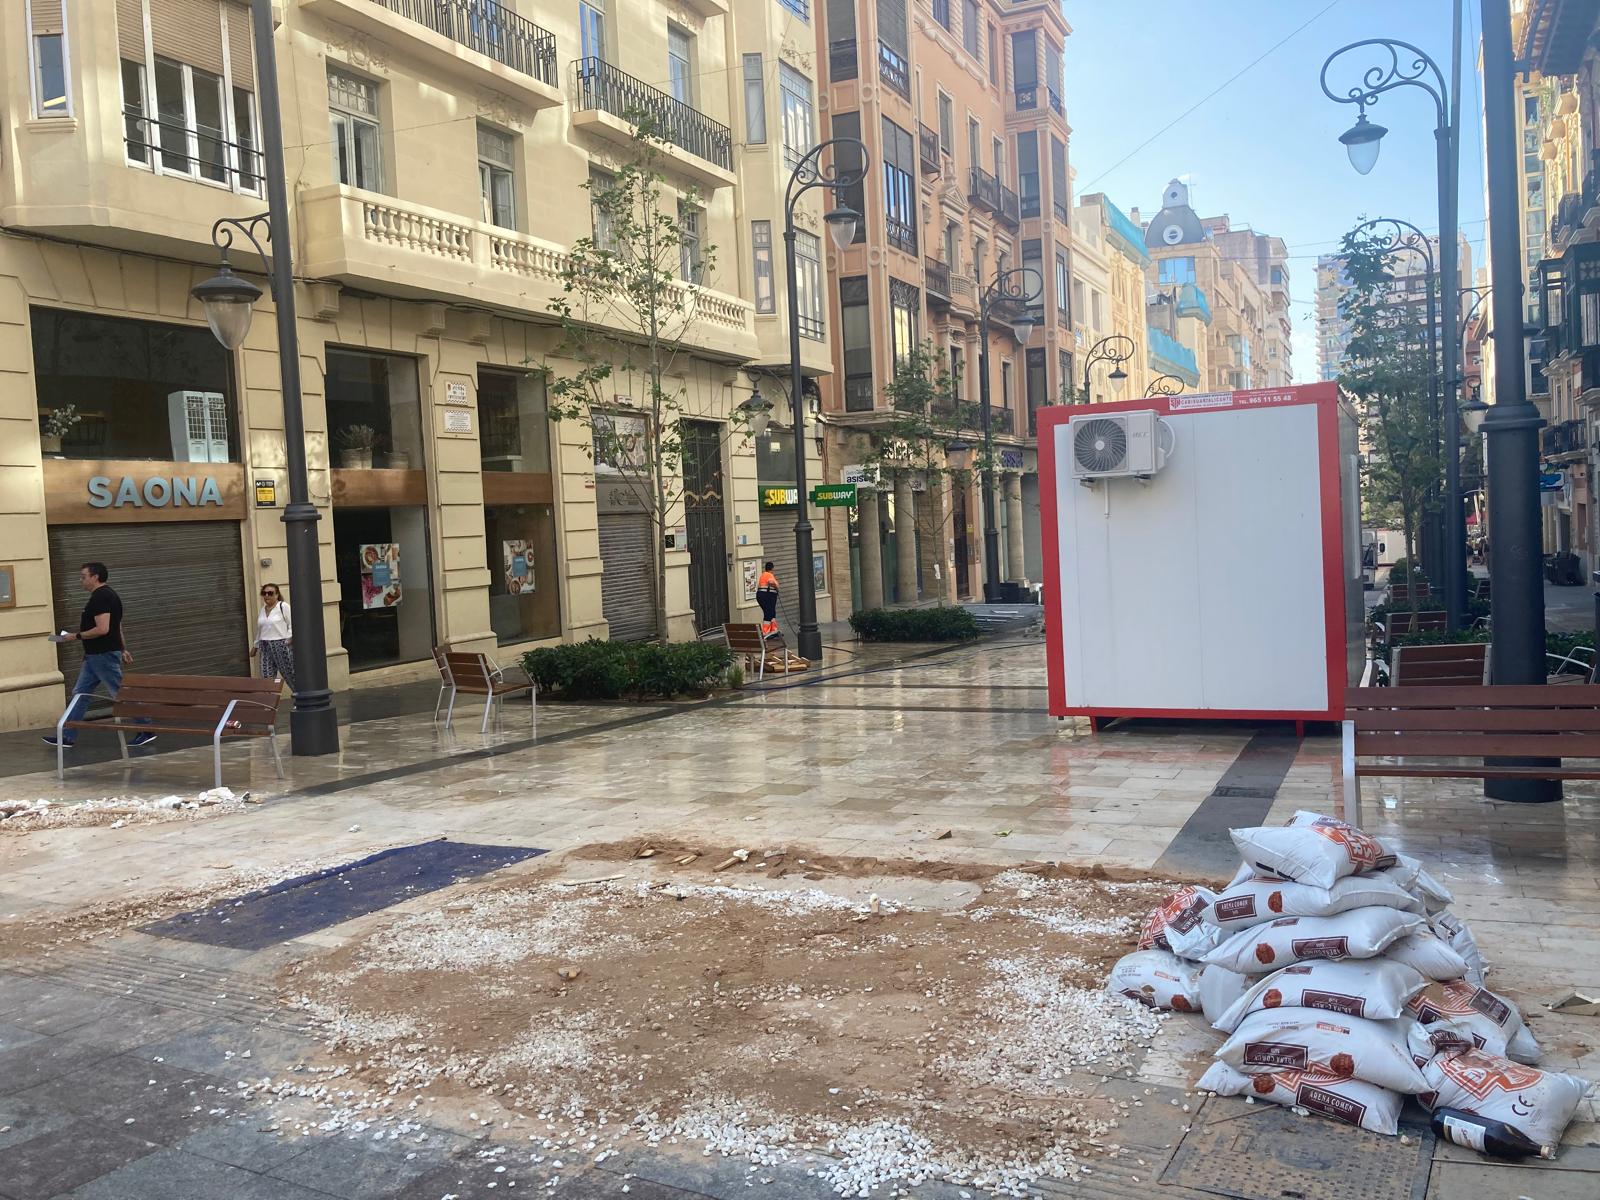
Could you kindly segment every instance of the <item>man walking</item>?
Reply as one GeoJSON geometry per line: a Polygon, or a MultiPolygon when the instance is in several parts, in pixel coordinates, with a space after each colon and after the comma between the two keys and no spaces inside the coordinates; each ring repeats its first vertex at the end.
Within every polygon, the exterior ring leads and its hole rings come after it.
{"type": "MultiPolygon", "coordinates": [[[[109,570],[102,562],[89,562],[80,567],[80,584],[90,595],[81,615],[79,632],[65,635],[65,640],[78,640],[84,645],[84,656],[66,719],[70,722],[79,718],[88,707],[90,695],[103,683],[112,699],[116,697],[122,682],[124,665],[132,662],[133,656],[126,648],[123,637],[123,606],[119,596],[107,585],[109,570]]],[[[155,740],[155,734],[141,732],[130,739],[129,746],[146,746],[155,740]]],[[[62,731],[60,745],[70,748],[75,742],[75,731],[67,729],[62,731]]],[[[58,738],[46,735],[42,741],[56,747],[58,738]]]]}

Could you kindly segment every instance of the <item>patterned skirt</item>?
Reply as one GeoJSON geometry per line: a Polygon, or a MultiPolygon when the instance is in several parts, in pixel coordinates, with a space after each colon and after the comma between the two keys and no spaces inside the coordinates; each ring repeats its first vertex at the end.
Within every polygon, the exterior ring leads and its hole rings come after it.
{"type": "Polygon", "coordinates": [[[295,692],[295,680],[292,647],[292,642],[288,640],[261,640],[259,644],[259,655],[260,671],[262,679],[279,678],[286,683],[291,693],[295,692]]]}

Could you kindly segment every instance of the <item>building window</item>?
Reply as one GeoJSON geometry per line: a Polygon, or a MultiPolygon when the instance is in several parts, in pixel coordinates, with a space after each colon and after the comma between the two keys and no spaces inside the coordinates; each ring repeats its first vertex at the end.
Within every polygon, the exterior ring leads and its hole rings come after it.
{"type": "Polygon", "coordinates": [[[335,176],[341,184],[371,191],[383,191],[383,179],[377,84],[331,67],[328,72],[328,90],[335,176]]]}
{"type": "Polygon", "coordinates": [[[1158,283],[1172,285],[1191,284],[1196,282],[1196,259],[1192,256],[1161,259],[1158,265],[1158,283]]]}
{"type": "Polygon", "coordinates": [[[480,368],[478,375],[478,406],[491,626],[500,643],[560,636],[557,537],[551,491],[550,425],[545,380],[541,375],[480,368]]]}
{"type": "Polygon", "coordinates": [[[857,223],[852,244],[860,244],[866,240],[866,189],[865,178],[861,171],[862,153],[859,143],[861,135],[860,112],[849,112],[836,115],[832,120],[832,134],[835,139],[851,139],[834,150],[835,169],[842,175],[857,177],[857,181],[840,192],[840,199],[844,206],[863,216],[857,223]]]}
{"type": "Polygon", "coordinates": [[[1032,109],[1038,107],[1038,63],[1036,30],[1026,30],[1011,34],[1012,54],[1012,73],[1014,102],[1016,109],[1032,109]]]}
{"type": "Polygon", "coordinates": [[[673,98],[686,105],[693,105],[692,38],[686,31],[675,25],[668,23],[668,69],[669,91],[673,98]]]}
{"type": "MultiPolygon", "coordinates": [[[[1029,435],[1037,434],[1037,409],[1049,404],[1046,362],[1046,352],[1043,348],[1027,349],[1025,360],[1025,385],[1029,435]]],[[[1063,381],[1070,386],[1070,371],[1063,381]]]]}
{"type": "Polygon", "coordinates": [[[761,54],[744,54],[743,59],[743,79],[747,144],[763,144],[767,141],[765,104],[763,58],[761,54]]]}
{"type": "Polygon", "coordinates": [[[990,81],[992,85],[999,85],[1000,59],[997,48],[997,36],[996,29],[993,23],[986,20],[987,42],[990,81]]]}
{"type": "Polygon", "coordinates": [[[949,348],[949,360],[950,390],[952,398],[959,401],[965,397],[965,368],[961,347],[952,344],[949,348]]]}
{"type": "Polygon", "coordinates": [[[37,118],[68,117],[72,112],[68,91],[64,0],[28,0],[28,15],[30,26],[29,52],[32,62],[33,116],[37,118]]]}
{"type": "Polygon", "coordinates": [[[894,364],[897,370],[911,360],[918,341],[918,312],[920,305],[920,292],[916,287],[891,277],[889,281],[891,320],[891,340],[894,364]]]}
{"type": "Polygon", "coordinates": [[[581,57],[588,59],[605,59],[607,42],[605,0],[581,0],[579,7],[581,57]]]}
{"type": "Polygon", "coordinates": [[[1064,317],[1070,318],[1070,279],[1066,255],[1058,250],[1055,256],[1055,295],[1057,310],[1064,317]]]}
{"type": "Polygon", "coordinates": [[[932,14],[937,22],[948,31],[952,28],[952,20],[950,0],[932,0],[932,14]]]}
{"type": "Polygon", "coordinates": [[[1018,188],[1022,216],[1026,218],[1040,216],[1040,171],[1038,138],[1037,131],[1030,130],[1017,135],[1018,188]]]}
{"type": "Polygon", "coordinates": [[[793,169],[815,145],[815,128],[812,84],[810,79],[786,63],[779,63],[779,77],[786,165],[793,169]]]}
{"type": "Polygon", "coordinates": [[[818,340],[825,339],[823,307],[821,242],[819,236],[803,231],[796,231],[795,253],[796,257],[796,281],[798,297],[798,322],[801,335],[818,340]]]}
{"type": "Polygon", "coordinates": [[[1058,138],[1050,136],[1051,159],[1050,164],[1052,180],[1052,206],[1055,219],[1064,222],[1070,222],[1069,176],[1066,145],[1058,138]]]}
{"type": "Polygon", "coordinates": [[[844,377],[844,399],[846,411],[870,411],[874,406],[873,342],[867,279],[863,276],[840,279],[840,306],[844,377]]]}
{"type": "MultiPolygon", "coordinates": [[[[1042,252],[1042,242],[1038,239],[1026,239],[1022,245],[1021,265],[1027,278],[1044,279],[1042,252]],[[1035,272],[1032,276],[1026,275],[1029,271],[1035,272]]],[[[1043,297],[1041,293],[1031,307],[1037,323],[1043,324],[1043,297]]]]}
{"type": "Polygon", "coordinates": [[[241,88],[227,89],[221,76],[158,56],[155,60],[155,119],[151,120],[145,65],[125,58],[121,63],[125,150],[129,162],[148,167],[157,155],[162,173],[201,179],[258,195],[261,181],[253,94],[241,88]],[[230,107],[235,138],[227,137],[230,107]]]}
{"type": "Polygon", "coordinates": [[[938,94],[938,115],[940,144],[944,154],[954,158],[954,141],[953,102],[949,95],[941,91],[938,94]]]}
{"type": "Polygon", "coordinates": [[[1002,385],[1001,392],[1001,408],[1009,412],[1012,408],[1013,386],[1013,362],[1007,358],[1001,362],[1001,381],[1002,385]]]}
{"type": "Polygon", "coordinates": [[[71,459],[239,462],[239,436],[235,425],[230,356],[204,327],[170,325],[106,317],[64,309],[34,308],[30,314],[36,394],[40,420],[54,415],[67,426],[56,454],[71,459]]]}
{"type": "Polygon", "coordinates": [[[828,71],[830,80],[839,81],[858,78],[859,69],[856,22],[855,0],[827,0],[827,33],[828,71]]]}
{"type": "Polygon", "coordinates": [[[618,248],[612,206],[616,181],[614,175],[591,166],[588,181],[592,226],[592,241],[599,251],[615,253],[618,248]]]}
{"type": "Polygon", "coordinates": [[[702,210],[689,202],[680,200],[678,206],[680,262],[680,276],[684,281],[694,284],[702,283],[703,269],[701,230],[702,210]]]}
{"type": "Polygon", "coordinates": [[[981,30],[978,3],[974,0],[962,0],[962,27],[963,45],[967,52],[975,58],[981,58],[981,30]]]}
{"type": "Polygon", "coordinates": [[[780,5],[804,20],[809,20],[809,0],[779,0],[780,5]]]}
{"type": "Polygon", "coordinates": [[[752,221],[752,257],[754,277],[754,295],[756,312],[760,314],[771,314],[775,312],[772,230],[771,220],[752,221]]]}
{"type": "Polygon", "coordinates": [[[507,229],[516,228],[514,176],[514,140],[512,135],[480,123],[477,128],[480,186],[483,221],[507,229]]]}
{"type": "Polygon", "coordinates": [[[913,255],[917,253],[916,149],[913,136],[888,119],[883,117],[883,166],[887,240],[892,247],[913,255]]]}

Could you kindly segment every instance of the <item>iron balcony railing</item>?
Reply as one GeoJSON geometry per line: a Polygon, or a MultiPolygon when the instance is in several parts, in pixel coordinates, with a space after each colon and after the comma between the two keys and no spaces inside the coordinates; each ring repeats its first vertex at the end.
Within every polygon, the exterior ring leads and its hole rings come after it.
{"type": "Polygon", "coordinates": [[[889,245],[906,253],[913,254],[917,253],[916,230],[909,222],[890,216],[886,218],[886,234],[889,245]]]}
{"type": "Polygon", "coordinates": [[[1002,184],[998,184],[999,202],[997,214],[1002,222],[1014,228],[1020,226],[1021,214],[1020,200],[1016,192],[1002,184]]]}
{"type": "Polygon", "coordinates": [[[1052,86],[1046,85],[1049,105],[1052,110],[1059,115],[1065,116],[1064,105],[1062,97],[1058,90],[1052,86]]]}
{"type": "Polygon", "coordinates": [[[504,65],[552,86],[558,85],[555,36],[494,0],[375,0],[389,10],[504,65]]]}
{"type": "MultiPolygon", "coordinates": [[[[954,417],[960,429],[974,432],[982,430],[984,404],[964,401],[958,397],[944,396],[934,401],[931,408],[935,415],[946,417],[954,417]]],[[[1016,426],[1012,409],[990,403],[988,407],[992,432],[1010,435],[1016,426]]]]}
{"type": "Polygon", "coordinates": [[[925,261],[925,289],[930,301],[942,301],[947,304],[950,297],[950,272],[948,264],[928,257],[925,261]]]}
{"type": "Polygon", "coordinates": [[[599,58],[589,57],[574,62],[576,108],[581,111],[599,110],[629,121],[646,125],[656,136],[725,170],[732,169],[732,140],[729,128],[686,104],[648,85],[599,58]]]}
{"type": "Polygon", "coordinates": [[[262,189],[263,154],[255,145],[227,140],[220,131],[202,125],[144,117],[136,107],[123,105],[125,153],[128,161],[150,166],[153,155],[160,154],[163,173],[183,177],[198,177],[214,183],[237,183],[241,191],[259,196],[262,189]]]}
{"type": "Polygon", "coordinates": [[[1583,197],[1577,193],[1566,193],[1560,199],[1550,229],[1550,240],[1554,243],[1558,243],[1581,223],[1584,209],[1583,197]]]}
{"type": "Polygon", "coordinates": [[[969,171],[969,198],[992,212],[998,210],[1000,205],[999,181],[992,175],[978,167],[971,167],[969,171]]]}
{"type": "Polygon", "coordinates": [[[1053,212],[1056,219],[1064,222],[1069,220],[1070,216],[1065,198],[1053,196],[1052,205],[1053,212]]]}
{"type": "Polygon", "coordinates": [[[1541,447],[1543,455],[1550,456],[1585,452],[1588,444],[1587,423],[1584,419],[1575,419],[1559,423],[1541,431],[1541,447]]]}
{"type": "Polygon", "coordinates": [[[1032,110],[1038,107],[1038,89],[1036,85],[1017,85],[1014,89],[1014,109],[1021,111],[1032,110]]]}
{"type": "Polygon", "coordinates": [[[833,40],[829,44],[829,76],[831,80],[838,81],[850,80],[858,77],[858,66],[857,43],[854,38],[833,40]]]}
{"type": "Polygon", "coordinates": [[[937,132],[924,124],[919,123],[918,133],[919,139],[920,162],[924,173],[930,176],[939,176],[942,169],[940,139],[937,132]]]}
{"type": "Polygon", "coordinates": [[[880,77],[885,83],[903,97],[909,99],[910,95],[910,83],[908,62],[901,54],[880,40],[878,44],[880,77]]]}
{"type": "Polygon", "coordinates": [[[1589,160],[1590,164],[1583,181],[1583,189],[1584,205],[1586,209],[1593,209],[1600,206],[1600,150],[1590,151],[1589,160]]]}

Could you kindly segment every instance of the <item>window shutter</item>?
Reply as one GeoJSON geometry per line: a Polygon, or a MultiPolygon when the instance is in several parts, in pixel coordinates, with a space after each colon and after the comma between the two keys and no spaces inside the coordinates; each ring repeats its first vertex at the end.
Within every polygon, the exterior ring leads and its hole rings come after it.
{"type": "Polygon", "coordinates": [[[230,2],[227,6],[229,61],[233,86],[254,91],[253,48],[251,11],[247,4],[230,2]]]}
{"type": "Polygon", "coordinates": [[[876,0],[878,39],[905,59],[908,55],[908,33],[906,0],[876,0]]]}
{"type": "Polygon", "coordinates": [[[35,35],[48,34],[59,34],[64,32],[63,9],[63,0],[31,0],[30,9],[32,31],[35,35]]]}
{"type": "Polygon", "coordinates": [[[223,68],[220,0],[162,0],[151,6],[151,32],[154,53],[221,76],[223,68]]]}
{"type": "Polygon", "coordinates": [[[141,0],[116,0],[119,53],[121,58],[143,64],[145,59],[143,8],[141,0]]]}

